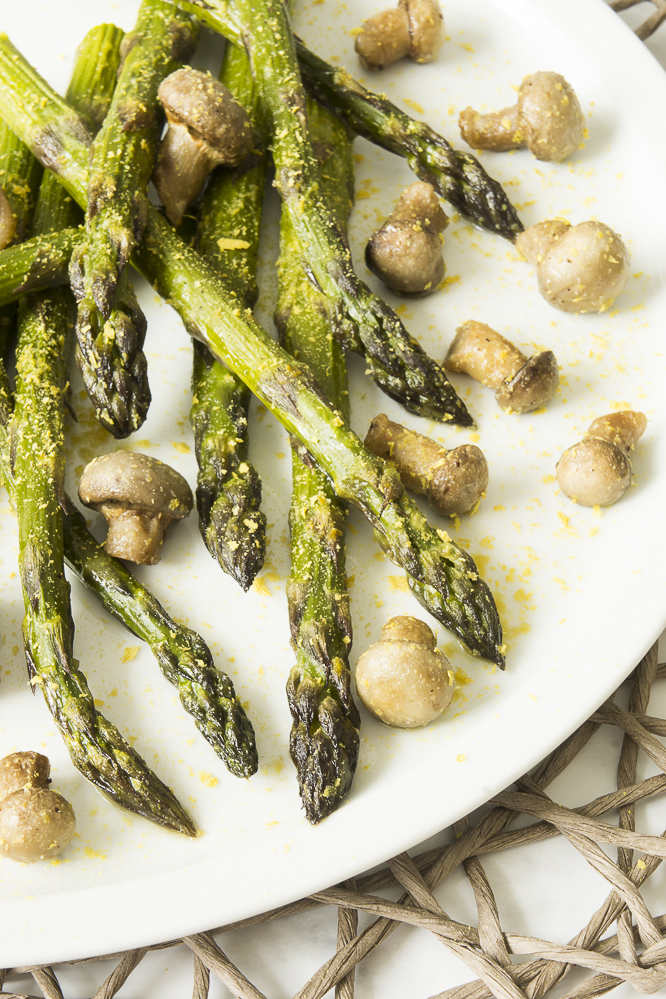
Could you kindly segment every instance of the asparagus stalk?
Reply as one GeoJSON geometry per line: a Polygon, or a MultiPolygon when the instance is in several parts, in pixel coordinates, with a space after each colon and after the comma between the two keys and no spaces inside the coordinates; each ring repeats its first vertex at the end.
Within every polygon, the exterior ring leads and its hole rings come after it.
{"type": "Polygon", "coordinates": [[[220,31],[224,34],[229,16],[240,23],[243,43],[249,53],[271,144],[276,173],[275,183],[305,251],[303,265],[310,278],[325,294],[329,319],[344,346],[366,357],[367,369],[381,389],[412,412],[431,419],[471,426],[473,420],[440,366],[428,356],[417,341],[408,333],[396,313],[360,280],[353,269],[348,241],[321,198],[316,162],[308,130],[305,97],[297,63],[294,41],[283,0],[236,0],[231,11],[225,0],[202,0],[220,31]]]}
{"type": "MultiPolygon", "coordinates": [[[[3,196],[14,218],[15,229],[9,245],[20,244],[28,237],[35,197],[43,169],[27,148],[0,118],[0,197],[3,196]]],[[[17,318],[17,305],[11,304],[0,309],[0,357],[4,357],[8,343],[15,330],[17,318]]]]}
{"type": "MultiPolygon", "coordinates": [[[[329,477],[315,466],[292,437],[292,468],[293,484],[290,517],[292,569],[287,591],[292,640],[297,659],[288,679],[287,694],[293,720],[290,749],[307,818],[315,824],[337,809],[350,789],[358,758],[360,717],[352,695],[349,661],[352,633],[345,570],[345,528],[346,506],[335,494],[329,477]]],[[[301,264],[303,252],[288,213],[283,211],[281,219],[278,299],[276,322],[286,349],[298,359],[309,364],[317,380],[337,409],[349,419],[344,353],[327,323],[321,295],[307,280],[301,264]]],[[[309,101],[308,113],[313,141],[318,152],[323,195],[345,230],[353,193],[352,140],[347,128],[326,110],[309,101]]]]}
{"type": "Polygon", "coordinates": [[[15,302],[24,295],[33,290],[59,286],[68,282],[68,269],[72,253],[83,237],[83,230],[75,228],[66,228],[57,233],[35,236],[20,245],[12,246],[0,252],[0,302],[3,308],[9,303],[15,302]]]}
{"type": "MultiPolygon", "coordinates": [[[[316,383],[309,368],[285,353],[265,332],[199,254],[186,247],[158,212],[150,208],[144,238],[136,253],[136,264],[159,293],[177,309],[189,333],[207,345],[214,357],[234,371],[330,476],[337,495],[354,503],[373,525],[378,541],[389,557],[414,579],[416,595],[430,612],[475,652],[504,667],[501,623],[491,594],[470,556],[456,546],[445,532],[433,529],[404,491],[395,470],[367,451],[342,417],[332,407],[316,383]]],[[[58,137],[61,150],[57,164],[59,178],[81,205],[85,204],[87,148],[73,133],[71,111],[25,61],[4,36],[0,35],[0,114],[38,157],[42,153],[44,124],[58,137]]]]}
{"type": "Polygon", "coordinates": [[[473,155],[455,150],[447,141],[426,124],[415,120],[397,107],[385,96],[368,90],[343,69],[329,64],[309,50],[300,39],[296,38],[296,49],[304,83],[308,91],[338,115],[358,134],[387,150],[405,158],[411,168],[420,179],[432,185],[439,194],[476,225],[514,241],[523,230],[523,225],[500,184],[488,175],[473,155]]]}
{"type": "MultiPolygon", "coordinates": [[[[85,241],[75,252],[71,266],[72,287],[78,302],[77,328],[77,361],[98,419],[117,438],[126,437],[142,425],[150,402],[145,356],[142,351],[146,326],[125,270],[130,254],[141,237],[147,209],[146,189],[153,166],[157,136],[157,88],[162,78],[177,67],[175,61],[188,55],[196,39],[192,23],[164,0],[143,0],[134,33],[124,43],[125,56],[110,110],[92,146],[85,241]]],[[[115,68],[119,65],[120,54],[116,49],[115,68]]]]}
{"type": "MultiPolygon", "coordinates": [[[[69,586],[64,575],[62,510],[60,504],[64,482],[63,399],[67,384],[66,364],[69,304],[65,290],[38,292],[22,303],[17,352],[15,408],[10,431],[10,448],[15,489],[19,542],[19,567],[25,606],[23,634],[29,677],[34,686],[39,685],[76,767],[89,780],[119,804],[152,821],[192,836],[196,833],[193,824],[172,793],[130,747],[113,724],[97,712],[91,692],[73,654],[74,625],[71,614],[69,586]]],[[[45,234],[76,223],[81,210],[49,174],[43,180],[36,209],[35,230],[45,234]]],[[[79,52],[79,60],[97,59],[97,33],[89,34],[79,52]]],[[[112,76],[106,79],[108,95],[114,84],[112,76]]]]}
{"type": "MultiPolygon", "coordinates": [[[[248,589],[264,562],[266,517],[260,510],[262,480],[248,459],[247,414],[250,394],[243,382],[223,365],[214,360],[206,347],[195,341],[192,380],[193,400],[191,418],[199,467],[196,496],[201,533],[209,552],[244,589],[248,589]]],[[[202,203],[197,234],[198,249],[250,309],[258,297],[256,270],[260,223],[267,165],[265,156],[259,148],[235,171],[219,169],[212,177],[202,203]]],[[[250,114],[255,135],[258,131],[255,94],[247,56],[242,49],[228,45],[220,79],[250,114]]]]}

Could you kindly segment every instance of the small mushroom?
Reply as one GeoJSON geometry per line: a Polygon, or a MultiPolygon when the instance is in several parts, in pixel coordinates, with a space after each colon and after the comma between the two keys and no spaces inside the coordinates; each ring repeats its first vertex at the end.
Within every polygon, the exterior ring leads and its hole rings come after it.
{"type": "Polygon", "coordinates": [[[386,10],[364,21],[356,37],[355,49],[364,68],[370,70],[380,70],[406,56],[418,63],[427,63],[435,58],[444,41],[444,22],[439,3],[435,0],[399,0],[398,7],[386,10]]]}
{"type": "Polygon", "coordinates": [[[70,843],[76,829],[74,812],[68,801],[59,794],[48,789],[50,766],[48,758],[36,752],[28,751],[11,754],[0,761],[0,853],[13,860],[30,863],[56,856],[70,843]]]}
{"type": "Polygon", "coordinates": [[[0,760],[0,801],[13,792],[27,787],[32,789],[47,788],[50,781],[50,764],[48,758],[34,751],[25,751],[11,754],[0,760]]]}
{"type": "Polygon", "coordinates": [[[449,219],[440,206],[432,186],[419,180],[403,191],[393,212],[371,237],[366,246],[365,257],[367,267],[392,290],[399,294],[422,297],[435,291],[444,276],[445,267],[441,252],[442,242],[440,234],[447,227],[449,219]]]}
{"type": "Polygon", "coordinates": [[[644,413],[628,410],[614,413],[595,419],[588,429],[582,441],[566,450],[558,462],[556,470],[558,483],[563,492],[576,503],[586,506],[609,506],[620,499],[632,482],[632,469],[629,455],[646,428],[647,420],[644,413]]]}
{"type": "Polygon", "coordinates": [[[217,165],[236,166],[248,155],[253,145],[253,134],[249,116],[224,85],[209,75],[185,66],[171,74],[160,84],[158,95],[167,115],[167,130],[160,143],[153,178],[158,194],[174,227],[180,224],[185,210],[201,189],[209,173],[217,165]]]}
{"type": "Polygon", "coordinates": [[[552,351],[544,351],[528,359],[515,345],[484,323],[470,320],[458,329],[443,364],[447,370],[465,373],[495,391],[496,400],[502,409],[511,413],[526,413],[541,407],[554,395],[559,383],[559,373],[556,359],[552,351]]]}
{"type": "Polygon", "coordinates": [[[118,451],[95,458],[84,469],[79,486],[79,498],[85,505],[102,512],[108,523],[108,532],[105,544],[106,551],[110,554],[133,562],[151,565],[159,563],[165,532],[171,522],[188,516],[193,506],[193,497],[187,481],[171,467],[152,457],[132,452],[118,451]]]}
{"type": "Polygon", "coordinates": [[[620,236],[602,222],[587,221],[574,226],[561,220],[550,220],[533,225],[519,235],[516,241],[517,250],[536,268],[540,294],[551,304],[562,311],[573,313],[604,312],[625,288],[629,274],[629,254],[620,236]]]}
{"type": "Polygon", "coordinates": [[[584,137],[584,118],[576,95],[566,80],[559,74],[552,72],[540,72],[524,78],[520,87],[517,105],[493,113],[481,114],[468,107],[459,115],[459,125],[462,137],[472,148],[505,151],[519,148],[526,145],[536,158],[543,161],[559,162],[579,148],[584,137]]]}
{"type": "Polygon", "coordinates": [[[356,683],[359,696],[368,711],[387,725],[402,728],[416,728],[426,725],[441,715],[451,702],[454,690],[454,680],[448,659],[437,649],[434,633],[424,622],[410,616],[400,616],[391,619],[383,628],[379,641],[368,649],[359,659],[356,669],[356,683]]]}
{"type": "Polygon", "coordinates": [[[10,244],[16,234],[17,222],[17,218],[12,209],[2,187],[0,187],[0,251],[10,244]]]}
{"type": "Polygon", "coordinates": [[[385,414],[380,414],[372,420],[365,442],[370,451],[383,458],[394,462],[405,485],[420,495],[425,495],[435,510],[442,515],[455,516],[470,511],[483,495],[488,483],[488,466],[483,452],[474,445],[462,445],[449,451],[429,438],[390,421],[385,414]]]}

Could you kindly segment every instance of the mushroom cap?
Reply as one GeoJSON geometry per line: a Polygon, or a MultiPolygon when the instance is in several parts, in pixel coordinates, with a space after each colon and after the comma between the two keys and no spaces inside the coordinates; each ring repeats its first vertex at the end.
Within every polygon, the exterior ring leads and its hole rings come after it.
{"type": "Polygon", "coordinates": [[[583,506],[609,506],[618,501],[630,485],[632,480],[631,464],[623,451],[608,441],[594,437],[586,437],[583,441],[571,447],[563,453],[556,467],[557,479],[561,489],[569,498],[583,506]]]}
{"type": "Polygon", "coordinates": [[[363,67],[369,70],[381,70],[407,55],[410,50],[409,19],[404,9],[400,7],[383,11],[364,21],[355,39],[355,50],[363,67]]]}
{"type": "Polygon", "coordinates": [[[436,0],[399,0],[399,8],[407,12],[410,47],[409,55],[411,59],[419,63],[426,63],[431,61],[435,58],[442,46],[444,39],[444,20],[439,4],[436,0]]]}
{"type": "Polygon", "coordinates": [[[549,350],[532,356],[512,378],[504,382],[496,391],[497,403],[506,411],[516,413],[526,413],[537,409],[552,398],[559,384],[559,371],[555,355],[549,350]]]}
{"type": "Polygon", "coordinates": [[[46,788],[49,782],[50,770],[50,763],[47,757],[34,751],[25,751],[11,754],[0,760],[0,801],[10,794],[17,790],[25,788],[46,788]]]}
{"type": "MultiPolygon", "coordinates": [[[[602,222],[587,221],[574,226],[566,226],[553,234],[550,244],[536,255],[536,267],[540,293],[554,306],[565,312],[580,313],[605,311],[625,288],[629,274],[629,254],[620,236],[602,222]]],[[[528,230],[516,239],[516,247],[523,253],[523,245],[530,243],[528,230]]]]}
{"type": "Polygon", "coordinates": [[[170,519],[179,519],[187,516],[192,509],[193,497],[187,481],[171,467],[155,458],[137,452],[117,451],[95,458],[84,469],[79,486],[79,498],[84,505],[95,508],[105,504],[156,514],[168,514],[170,519]]]}
{"type": "Polygon", "coordinates": [[[559,162],[579,148],[584,137],[584,117],[575,93],[567,81],[559,74],[552,72],[540,72],[524,78],[519,91],[519,126],[525,142],[532,153],[538,160],[559,162]]]}
{"type": "Polygon", "coordinates": [[[442,209],[431,185],[418,181],[411,185],[403,191],[394,210],[379,229],[372,235],[366,247],[365,256],[367,267],[396,293],[418,297],[434,292],[444,276],[445,266],[442,258],[440,234],[448,224],[448,218],[442,209]]]}
{"type": "Polygon", "coordinates": [[[434,465],[428,472],[429,483],[426,494],[431,505],[442,515],[452,517],[466,513],[473,509],[487,489],[489,478],[488,465],[484,454],[476,445],[465,444],[448,451],[444,459],[434,465]]]}
{"type": "Polygon", "coordinates": [[[169,118],[186,126],[193,137],[204,143],[219,154],[219,162],[232,166],[238,165],[252,149],[254,139],[250,120],[245,110],[235,99],[227,87],[210,75],[184,66],[164,79],[158,88],[158,96],[169,118]]]}
{"type": "Polygon", "coordinates": [[[359,696],[368,711],[387,725],[403,728],[416,728],[427,724],[441,715],[453,698],[454,684],[449,662],[445,656],[431,645],[407,640],[382,638],[362,655],[356,667],[356,683],[359,696]]]}
{"type": "Polygon", "coordinates": [[[16,233],[18,219],[14,213],[2,187],[0,187],[0,251],[10,244],[16,233]]]}
{"type": "Polygon", "coordinates": [[[29,863],[54,857],[68,845],[75,832],[75,816],[71,805],[59,794],[47,789],[30,790],[26,788],[12,792],[0,802],[0,856],[4,855],[13,860],[29,863]]]}

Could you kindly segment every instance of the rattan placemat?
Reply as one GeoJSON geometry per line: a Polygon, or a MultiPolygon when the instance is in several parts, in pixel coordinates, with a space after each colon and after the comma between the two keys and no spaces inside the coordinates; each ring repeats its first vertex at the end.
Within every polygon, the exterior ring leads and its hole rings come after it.
{"type": "MultiPolygon", "coordinates": [[[[627,982],[641,993],[654,993],[666,988],[666,911],[653,916],[640,889],[666,857],[666,831],[658,838],[635,831],[635,804],[666,792],[666,749],[657,737],[666,737],[666,720],[646,714],[653,684],[666,678],[666,663],[658,665],[656,644],[632,673],[627,710],[611,698],[565,742],[531,772],[491,800],[474,824],[468,817],[453,825],[454,841],[411,858],[406,852],[392,859],[379,870],[266,913],[203,933],[119,954],[96,956],[72,964],[117,960],[115,968],[96,990],[92,999],[110,999],[118,993],[148,952],[186,946],[193,954],[193,999],[207,999],[211,972],[239,999],[266,998],[230,960],[216,938],[230,932],[322,906],[338,907],[337,950],[301,988],[294,999],[320,999],[334,987],[336,999],[354,999],[355,967],[404,923],[431,933],[475,974],[475,980],[430,997],[434,999],[539,999],[556,987],[560,999],[593,999],[627,982]],[[530,845],[561,835],[609,885],[609,895],[581,929],[565,946],[503,929],[494,894],[480,858],[484,854],[530,845]],[[545,789],[568,768],[602,725],[614,725],[624,733],[618,760],[616,788],[572,810],[552,800],[545,789]],[[458,922],[443,910],[432,892],[461,865],[474,893],[478,918],[476,927],[458,922]],[[639,754],[644,753],[663,773],[636,782],[639,754]],[[573,969],[586,969],[588,977],[568,990],[560,984],[573,969]],[[397,903],[375,893],[397,885],[405,889],[397,903]],[[509,827],[522,814],[536,821],[515,831],[509,827]],[[377,917],[359,933],[359,911],[377,917]],[[617,846],[617,862],[613,862],[599,844],[617,846]],[[618,825],[603,821],[600,817],[618,811],[618,825]]],[[[63,992],[53,967],[0,968],[0,999],[30,998],[30,978],[47,999],[63,999],[63,992]]],[[[648,0],[655,10],[634,30],[645,40],[666,20],[666,0],[648,0]]],[[[647,0],[614,0],[611,8],[619,13],[647,0]]]]}

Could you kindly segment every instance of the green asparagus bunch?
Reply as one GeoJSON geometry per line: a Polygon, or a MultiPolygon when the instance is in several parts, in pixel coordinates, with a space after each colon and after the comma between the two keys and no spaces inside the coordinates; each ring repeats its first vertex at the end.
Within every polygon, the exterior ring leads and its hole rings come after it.
{"type": "MultiPolygon", "coordinates": [[[[34,294],[22,302],[16,362],[15,408],[10,428],[11,472],[13,476],[19,535],[19,568],[25,604],[23,635],[29,677],[34,686],[39,686],[75,764],[85,777],[119,804],[152,821],[189,835],[196,835],[193,823],[168,787],[159,780],[111,722],[98,713],[85,677],[73,655],[74,626],[71,615],[69,586],[64,575],[62,499],[64,491],[64,396],[67,386],[68,294],[63,288],[34,294]]],[[[78,223],[81,210],[50,173],[42,181],[35,213],[34,231],[44,235],[78,223]]],[[[99,29],[92,30],[81,47],[68,98],[75,104],[82,80],[87,78],[81,67],[92,61],[99,67],[98,88],[110,98],[116,74],[99,62],[99,29]]]]}
{"type": "MultiPolygon", "coordinates": [[[[352,635],[345,567],[345,504],[336,496],[328,476],[312,464],[308,454],[292,439],[292,498],[290,516],[292,568],[287,591],[292,641],[298,659],[287,682],[287,693],[293,720],[289,748],[297,773],[302,800],[308,820],[315,824],[337,809],[350,789],[358,759],[360,717],[352,695],[349,657],[352,635]]],[[[334,406],[348,419],[349,412],[344,351],[328,327],[322,295],[310,284],[302,268],[303,251],[286,210],[281,216],[278,300],[276,322],[286,348],[297,359],[307,363],[334,406]]],[[[309,102],[308,113],[313,142],[318,155],[322,192],[344,231],[352,203],[353,191],[352,137],[344,125],[324,109],[309,102]]]]}
{"type": "MultiPolygon", "coordinates": [[[[247,415],[250,393],[242,381],[222,364],[214,360],[206,347],[194,340],[191,419],[199,468],[196,496],[201,532],[208,550],[244,590],[248,589],[264,562],[266,517],[261,510],[261,479],[248,458],[247,415]]],[[[257,253],[267,166],[266,156],[258,145],[258,127],[255,92],[247,57],[243,49],[228,45],[220,78],[248,113],[253,125],[256,148],[237,170],[218,169],[210,180],[200,208],[197,236],[198,250],[251,310],[258,296],[256,280],[257,253]]]]}
{"type": "Polygon", "coordinates": [[[300,78],[295,48],[283,0],[236,0],[231,8],[224,0],[200,0],[207,9],[207,18],[223,33],[240,34],[251,61],[276,171],[275,183],[302,244],[308,251],[303,263],[310,280],[324,292],[329,320],[344,346],[366,357],[367,369],[381,389],[412,412],[433,419],[468,426],[474,422],[441,367],[428,356],[417,341],[406,330],[397,314],[358,278],[353,268],[348,242],[321,195],[316,162],[308,129],[305,94],[300,78]]]}
{"type": "MultiPolygon", "coordinates": [[[[286,354],[258,325],[251,314],[200,256],[182,243],[160,213],[150,208],[144,238],[137,252],[135,262],[159,293],[176,308],[190,334],[208,346],[212,354],[236,373],[329,475],[337,495],[356,504],[372,524],[381,545],[392,560],[405,569],[417,585],[415,592],[426,608],[475,652],[504,667],[502,630],[494,600],[470,556],[456,546],[445,532],[433,529],[404,491],[396,472],[368,451],[326,399],[308,367],[286,354]]],[[[74,133],[71,110],[31,68],[7,39],[0,34],[0,113],[36,155],[43,156],[43,130],[46,125],[59,138],[60,150],[56,163],[59,179],[82,205],[86,201],[87,146],[74,133]]]]}
{"type": "MultiPolygon", "coordinates": [[[[192,22],[171,4],[162,0],[143,0],[134,32],[124,40],[122,66],[111,106],[91,151],[85,242],[72,255],[71,284],[78,303],[77,327],[77,361],[98,419],[117,439],[128,436],[143,424],[150,401],[145,356],[142,349],[147,327],[125,270],[131,253],[141,239],[148,206],[146,190],[153,166],[157,137],[157,89],[162,78],[176,68],[176,61],[189,57],[197,38],[192,22]]],[[[115,68],[119,66],[121,53],[116,51],[115,68]]]]}

